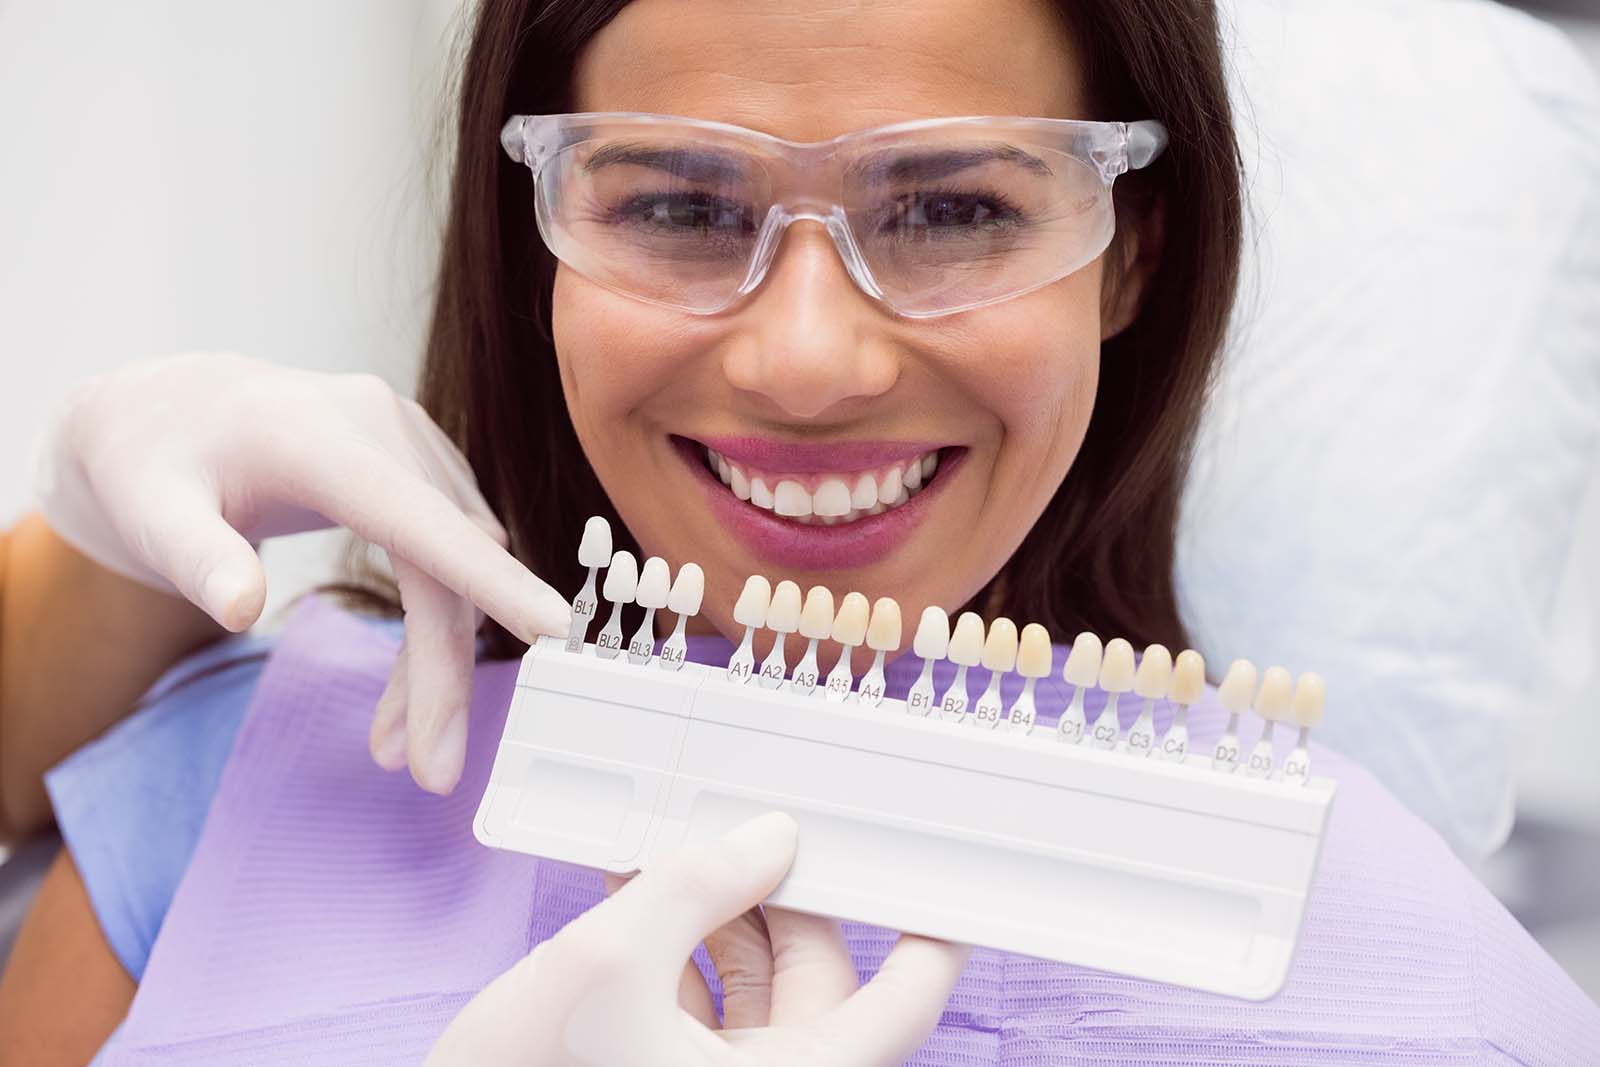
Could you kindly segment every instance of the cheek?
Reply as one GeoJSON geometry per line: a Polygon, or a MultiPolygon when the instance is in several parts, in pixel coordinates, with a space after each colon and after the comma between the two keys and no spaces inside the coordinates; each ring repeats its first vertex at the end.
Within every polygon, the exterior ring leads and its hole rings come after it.
{"type": "Polygon", "coordinates": [[[671,385],[675,370],[690,356],[695,339],[685,335],[681,315],[621,296],[584,279],[562,266],[557,271],[552,297],[552,331],[567,407],[581,441],[593,460],[595,446],[621,429],[630,415],[671,385]]]}
{"type": "Polygon", "coordinates": [[[1000,462],[1029,468],[1038,477],[1056,484],[1065,473],[1087,429],[1098,380],[1100,345],[1100,272],[1096,266],[1020,298],[961,316],[964,349],[986,353],[982,360],[964,360],[963,386],[979,404],[994,414],[1004,438],[1000,462]]]}

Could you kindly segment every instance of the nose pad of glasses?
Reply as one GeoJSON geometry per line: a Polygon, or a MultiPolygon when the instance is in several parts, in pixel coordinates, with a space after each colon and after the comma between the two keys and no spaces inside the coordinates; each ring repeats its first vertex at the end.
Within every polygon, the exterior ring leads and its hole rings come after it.
{"type": "Polygon", "coordinates": [[[798,221],[814,221],[824,226],[851,279],[862,291],[875,300],[883,300],[883,292],[871,274],[850,231],[841,208],[835,207],[826,212],[811,210],[788,211],[781,205],[772,205],[764,219],[747,274],[738,291],[741,296],[757,288],[768,273],[784,234],[791,224],[798,221]]]}

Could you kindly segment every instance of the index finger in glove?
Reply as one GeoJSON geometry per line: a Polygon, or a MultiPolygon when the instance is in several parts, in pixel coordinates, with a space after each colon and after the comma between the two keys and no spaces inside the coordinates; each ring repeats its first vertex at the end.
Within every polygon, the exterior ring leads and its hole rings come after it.
{"type": "Polygon", "coordinates": [[[672,991],[677,985],[685,961],[705,936],[766,898],[783,878],[793,861],[798,829],[792,817],[777,811],[742,822],[715,841],[685,847],[662,862],[647,868],[603,904],[579,917],[558,936],[561,950],[573,952],[575,960],[607,959],[618,968],[631,970],[642,979],[672,991]]]}
{"type": "Polygon", "coordinates": [[[564,634],[570,623],[570,609],[565,599],[518,561],[441,490],[378,449],[348,442],[295,465],[306,477],[301,494],[310,506],[393,555],[403,558],[489,615],[524,642],[531,643],[541,634],[564,634]]]}
{"type": "Polygon", "coordinates": [[[921,1046],[938,1023],[945,1005],[969,958],[971,947],[903,933],[877,974],[842,1004],[807,1025],[816,1036],[818,1044],[848,1053],[837,1061],[841,1067],[889,1067],[900,1064],[921,1046]]]}

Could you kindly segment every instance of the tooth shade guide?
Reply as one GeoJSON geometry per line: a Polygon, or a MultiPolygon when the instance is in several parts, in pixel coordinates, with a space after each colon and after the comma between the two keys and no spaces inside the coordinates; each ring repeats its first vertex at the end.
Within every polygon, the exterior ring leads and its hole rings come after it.
{"type": "MultiPolygon", "coordinates": [[[[485,844],[618,871],[663,861],[683,844],[712,837],[727,825],[729,800],[793,813],[810,845],[806,879],[788,879],[773,893],[772,904],[1013,951],[1256,999],[1273,996],[1288,973],[1303,922],[1333,786],[1322,778],[1303,786],[1214,775],[1199,755],[1182,765],[1057,744],[1051,739],[967,730],[897,714],[867,715],[781,691],[729,686],[698,662],[671,674],[583,656],[559,656],[560,642],[541,641],[523,665],[501,745],[473,829],[485,844]],[[1108,892],[1105,887],[1126,885],[1130,869],[1138,874],[1139,893],[1108,892]],[[1102,936],[1107,928],[1141,931],[1134,941],[1102,936]],[[971,908],[973,901],[1006,900],[1005,909],[971,908]],[[1094,901],[1092,907],[1061,907],[1062,901],[1094,901]]],[[[1040,687],[1041,714],[1050,715],[1066,694],[1040,687]]]]}
{"type": "Polygon", "coordinates": [[[667,600],[667,609],[675,613],[677,619],[673,632],[663,644],[658,657],[658,664],[662,669],[674,671],[681,669],[687,657],[686,625],[689,618],[698,614],[703,600],[704,578],[702,569],[696,563],[688,562],[683,565],[674,579],[667,600]]]}
{"type": "Polygon", "coordinates": [[[1144,701],[1134,724],[1129,728],[1125,742],[1128,751],[1136,756],[1147,757],[1156,750],[1156,737],[1153,719],[1155,702],[1165,697],[1171,685],[1172,659],[1169,651],[1161,644],[1152,644],[1146,648],[1138,663],[1133,682],[1133,692],[1144,701]]]}
{"type": "Polygon", "coordinates": [[[1304,785],[1310,774],[1309,739],[1310,731],[1322,725],[1325,706],[1325,687],[1321,676],[1311,672],[1305,672],[1296,681],[1291,701],[1290,713],[1293,720],[1300,728],[1293,750],[1283,763],[1282,779],[1304,785]]]}
{"type": "Polygon", "coordinates": [[[1264,721],[1260,738],[1250,752],[1246,765],[1246,773],[1253,778],[1271,778],[1275,759],[1273,733],[1276,722],[1286,719],[1290,712],[1292,697],[1292,679],[1288,671],[1280,666],[1272,666],[1262,672],[1260,688],[1256,695],[1254,708],[1264,721]]]}
{"type": "Polygon", "coordinates": [[[1249,709],[1256,689],[1257,669],[1249,660],[1237,659],[1231,663],[1218,690],[1219,702],[1229,714],[1228,723],[1223,735],[1214,746],[1213,770],[1231,774],[1237,767],[1241,753],[1238,732],[1240,717],[1249,709]]]}
{"type": "Polygon", "coordinates": [[[638,581],[638,568],[634,557],[626,550],[618,550],[612,555],[600,594],[613,605],[608,620],[595,642],[597,657],[608,659],[616,657],[622,650],[622,609],[624,604],[632,601],[636,593],[638,581]]]}
{"type": "Polygon", "coordinates": [[[1131,644],[1122,638],[1115,638],[1106,643],[1100,665],[1099,686],[1107,695],[1106,704],[1090,728],[1090,738],[1096,747],[1109,750],[1116,748],[1120,741],[1121,729],[1118,714],[1118,706],[1120,695],[1133,689],[1136,668],[1131,644]]]}
{"type": "Polygon", "coordinates": [[[754,668],[753,643],[755,630],[766,625],[772,594],[771,585],[763,575],[752,575],[747,578],[733,609],[734,621],[745,628],[742,639],[729,661],[726,673],[730,681],[741,684],[752,680],[754,668]]]}
{"type": "Polygon", "coordinates": [[[670,593],[671,584],[669,567],[664,558],[653,556],[647,559],[639,575],[634,596],[635,602],[645,609],[643,621],[629,642],[628,651],[630,661],[636,664],[643,664],[653,658],[655,641],[654,617],[656,611],[666,606],[670,593]]]}
{"type": "Polygon", "coordinates": [[[1183,761],[1188,753],[1189,735],[1187,721],[1189,708],[1202,698],[1205,684],[1204,661],[1200,654],[1191,648],[1179,653],[1175,661],[1168,698],[1176,709],[1173,721],[1160,743],[1158,754],[1167,760],[1183,761]]]}

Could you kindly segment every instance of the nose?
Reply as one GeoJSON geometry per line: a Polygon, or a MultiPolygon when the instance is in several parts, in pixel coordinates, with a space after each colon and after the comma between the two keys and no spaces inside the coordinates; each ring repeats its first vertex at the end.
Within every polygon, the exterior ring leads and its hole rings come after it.
{"type": "Polygon", "coordinates": [[[724,356],[724,374],[736,389],[758,395],[787,417],[813,419],[828,413],[847,415],[851,403],[887,393],[899,376],[899,360],[882,325],[882,312],[854,285],[823,224],[803,219],[789,225],[766,277],[738,312],[739,332],[724,356]]]}

